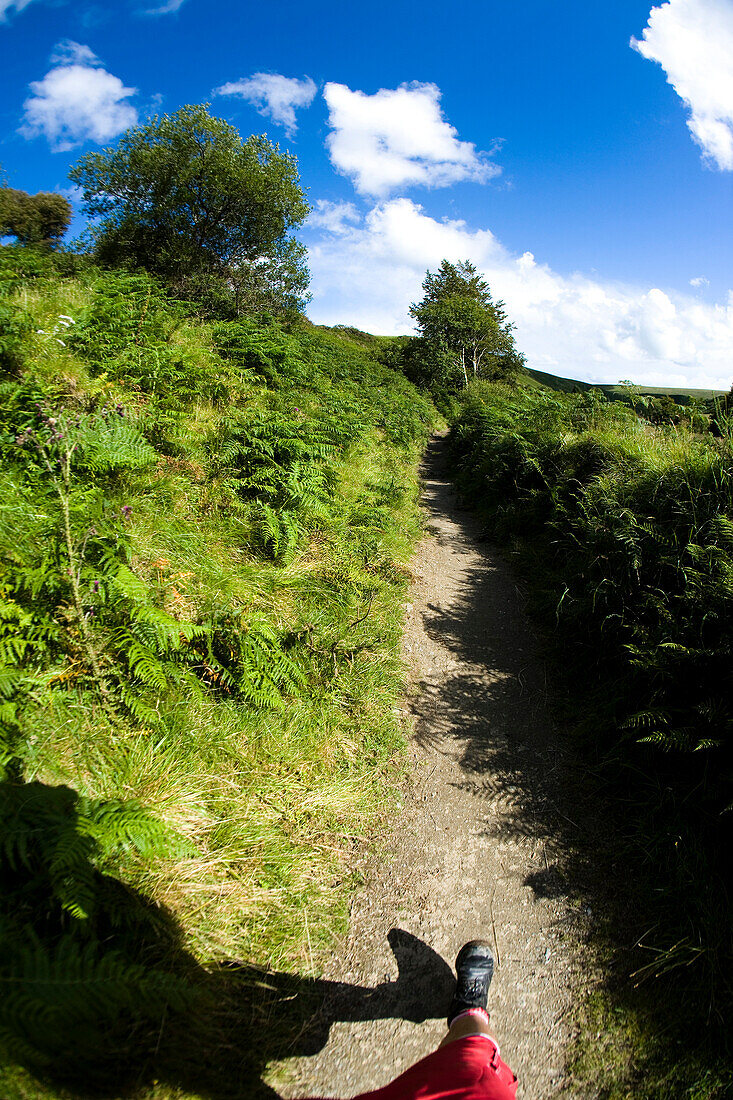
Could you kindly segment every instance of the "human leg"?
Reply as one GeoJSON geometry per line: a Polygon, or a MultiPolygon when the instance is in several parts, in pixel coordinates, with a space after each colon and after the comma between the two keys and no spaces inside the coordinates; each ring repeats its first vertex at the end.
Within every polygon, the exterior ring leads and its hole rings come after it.
{"type": "Polygon", "coordinates": [[[439,1045],[439,1049],[454,1041],[475,1035],[482,1035],[488,1037],[496,1044],[496,1041],[490,1029],[488,1011],[470,1010],[460,1014],[452,1020],[447,1033],[439,1045]]]}
{"type": "Polygon", "coordinates": [[[448,1015],[448,1032],[436,1051],[412,1067],[384,1089],[359,1097],[354,1100],[408,1100],[418,1096],[423,1100],[441,1100],[445,1097],[466,1100],[514,1100],[516,1093],[516,1077],[501,1059],[498,1044],[491,1032],[487,1008],[488,992],[493,974],[493,957],[486,941],[471,941],[462,948],[456,960],[457,983],[448,1015]]]}
{"type": "Polygon", "coordinates": [[[490,1031],[488,1013],[486,1009],[488,990],[493,972],[493,959],[488,945],[483,941],[473,941],[460,950],[456,963],[457,979],[456,990],[448,1016],[448,1033],[437,1049],[383,1088],[361,1094],[353,1100],[463,1100],[516,1100],[516,1077],[501,1059],[498,1045],[490,1031]]]}

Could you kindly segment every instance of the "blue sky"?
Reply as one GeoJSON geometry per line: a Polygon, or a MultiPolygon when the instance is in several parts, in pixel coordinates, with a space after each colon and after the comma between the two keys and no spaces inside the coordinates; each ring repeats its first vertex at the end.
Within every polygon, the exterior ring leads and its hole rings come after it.
{"type": "Polygon", "coordinates": [[[172,111],[185,103],[208,100],[244,134],[263,131],[296,154],[314,212],[302,235],[310,249],[313,299],[308,313],[317,322],[354,324],[376,332],[410,332],[409,303],[418,298],[424,272],[447,258],[471,258],[486,275],[496,298],[504,298],[530,365],[574,377],[611,381],[626,377],[652,384],[729,386],[733,378],[733,277],[731,258],[733,155],[733,0],[629,0],[424,3],[391,0],[351,6],[324,0],[306,5],[279,0],[260,5],[207,0],[0,0],[0,160],[11,185],[32,191],[68,188],[67,169],[83,152],[112,143],[121,130],[157,111],[172,111]]]}

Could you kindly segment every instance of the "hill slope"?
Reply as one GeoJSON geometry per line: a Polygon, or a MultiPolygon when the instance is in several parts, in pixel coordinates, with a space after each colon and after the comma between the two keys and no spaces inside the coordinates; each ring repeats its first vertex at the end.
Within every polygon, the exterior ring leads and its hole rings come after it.
{"type": "Polygon", "coordinates": [[[403,681],[398,651],[407,560],[418,531],[415,465],[435,413],[428,401],[354,339],[301,324],[288,331],[269,319],[204,325],[145,276],[104,273],[12,248],[0,251],[0,307],[4,321],[0,423],[3,464],[0,533],[4,561],[0,631],[2,718],[0,814],[4,828],[1,977],[13,984],[0,1013],[7,1058],[50,1080],[49,1090],[7,1066],[1,1077],[4,1096],[54,1095],[60,1083],[138,1082],[169,1081],[177,1096],[210,1094],[218,1074],[246,1074],[246,1035],[270,1010],[256,989],[263,969],[313,972],[320,950],[343,920],[350,848],[384,805],[392,760],[402,741],[396,705],[403,681]]]}
{"type": "MultiPolygon", "coordinates": [[[[624,393],[625,387],[617,384],[597,384],[565,378],[530,368],[525,368],[530,378],[551,390],[569,393],[582,393],[592,389],[601,390],[610,400],[624,393]]],[[[638,392],[643,395],[659,396],[668,395],[678,404],[687,404],[690,399],[709,400],[724,395],[725,391],[689,388],[638,386],[638,392]]]]}

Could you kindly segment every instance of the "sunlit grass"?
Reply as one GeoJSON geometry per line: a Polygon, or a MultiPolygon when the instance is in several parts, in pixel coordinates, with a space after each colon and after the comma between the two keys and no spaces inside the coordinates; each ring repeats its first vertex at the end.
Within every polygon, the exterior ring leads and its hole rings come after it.
{"type": "MultiPolygon", "coordinates": [[[[344,924],[354,877],[354,853],[390,810],[404,741],[399,704],[405,684],[399,651],[408,560],[419,532],[416,466],[434,412],[413,388],[350,341],[304,326],[289,333],[272,324],[248,322],[232,330],[232,353],[218,354],[218,326],[185,320],[139,277],[87,271],[82,279],[22,278],[14,297],[33,322],[19,351],[23,372],[6,389],[2,411],[6,443],[40,404],[106,420],[110,408],[156,449],[155,461],[101,475],[93,485],[73,487],[78,549],[103,520],[135,581],[130,607],[164,619],[175,644],[149,659],[159,672],[132,687],[145,694],[145,712],[101,699],[78,648],[79,618],[67,598],[57,490],[47,491],[29,453],[8,450],[0,509],[0,542],[14,561],[13,615],[55,614],[62,628],[52,664],[41,645],[32,650],[31,691],[23,697],[22,779],[52,793],[62,786],[99,806],[118,801],[141,806],[189,845],[168,856],[146,857],[135,844],[123,845],[103,870],[166,919],[177,933],[161,966],[181,969],[181,951],[207,972],[220,964],[245,963],[289,973],[315,974],[344,924]],[[223,442],[258,417],[269,426],[261,448],[276,447],[278,430],[331,471],[319,494],[309,491],[305,457],[278,473],[288,491],[270,498],[289,515],[296,535],[281,551],[263,544],[256,507],[258,482],[245,482],[237,464],[216,462],[223,442]],[[254,622],[274,631],[273,654],[298,673],[270,690],[267,705],[247,701],[235,677],[212,673],[205,647],[192,648],[200,627],[225,663],[254,622]],[[60,315],[74,318],[74,340],[54,334],[60,315]],[[317,453],[319,425],[343,441],[317,453]],[[55,561],[55,589],[43,588],[49,560],[55,561]],[[94,498],[95,518],[84,510],[94,498]]],[[[90,627],[110,679],[124,667],[104,624],[103,614],[90,627]]],[[[99,586],[87,571],[83,599],[93,605],[99,586]]],[[[178,1090],[155,1085],[148,1094],[169,1100],[178,1090]]],[[[11,1074],[7,1089],[27,1087],[11,1074]]]]}
{"type": "MultiPolygon", "coordinates": [[[[464,496],[483,511],[493,536],[509,546],[523,571],[533,610],[539,619],[565,721],[572,724],[578,758],[592,767],[609,836],[606,860],[620,891],[594,918],[595,947],[612,978],[582,1009],[573,1058],[578,1090],[605,1097],[728,1096],[732,1079],[728,1021],[732,1004],[730,754],[733,743],[731,598],[733,593],[733,451],[725,417],[708,433],[705,415],[676,426],[650,423],[592,393],[563,395],[480,384],[467,390],[450,440],[459,484],[464,496]],[[681,1049],[691,1052],[682,1071],[681,1049]]],[[[569,882],[586,874],[570,840],[564,874],[569,882]]]]}

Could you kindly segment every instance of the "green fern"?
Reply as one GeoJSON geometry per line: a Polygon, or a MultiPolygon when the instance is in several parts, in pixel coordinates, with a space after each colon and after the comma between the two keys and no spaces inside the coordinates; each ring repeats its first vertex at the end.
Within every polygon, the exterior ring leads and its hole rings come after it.
{"type": "Polygon", "coordinates": [[[159,1027],[168,1011],[181,1011],[194,1005],[198,991],[185,979],[157,967],[130,960],[124,953],[93,942],[84,943],[68,932],[47,945],[39,940],[28,926],[15,926],[0,921],[0,1043],[6,1056],[38,1068],[53,1067],[55,1073],[76,1076],[89,1086],[89,1075],[124,1056],[127,1033],[135,1023],[146,1019],[159,1027]]]}
{"type": "Polygon", "coordinates": [[[156,461],[157,453],[144,438],[134,425],[114,412],[103,417],[87,419],[75,433],[76,452],[75,465],[79,472],[88,472],[94,475],[110,473],[117,470],[140,469],[156,461]]]}
{"type": "Polygon", "coordinates": [[[197,853],[194,846],[163,823],[137,800],[85,800],[79,828],[93,840],[100,854],[102,865],[106,866],[107,861],[121,853],[133,853],[146,859],[191,857],[197,853]]]}
{"type": "Polygon", "coordinates": [[[132,853],[142,858],[179,858],[194,852],[190,845],[134,800],[94,800],[81,797],[69,787],[49,787],[40,783],[0,783],[0,857],[12,871],[26,873],[47,884],[48,898],[56,901],[64,911],[81,920],[93,915],[97,898],[96,875],[123,853],[132,853]]]}
{"type": "Polygon", "coordinates": [[[224,425],[224,435],[209,443],[213,472],[224,478],[242,500],[252,502],[249,514],[252,521],[255,545],[276,560],[285,560],[295,548],[301,536],[314,521],[327,522],[332,514],[336,478],[332,464],[354,436],[344,425],[332,420],[304,421],[275,416],[258,416],[244,423],[234,421],[224,425]]]}

